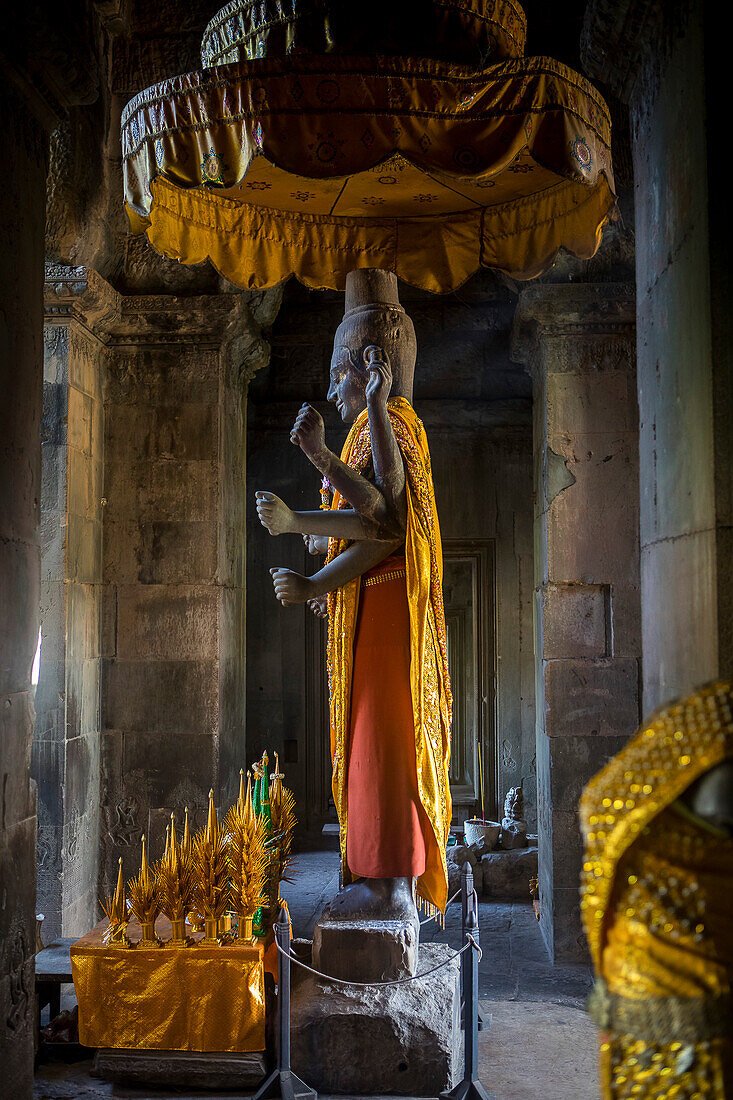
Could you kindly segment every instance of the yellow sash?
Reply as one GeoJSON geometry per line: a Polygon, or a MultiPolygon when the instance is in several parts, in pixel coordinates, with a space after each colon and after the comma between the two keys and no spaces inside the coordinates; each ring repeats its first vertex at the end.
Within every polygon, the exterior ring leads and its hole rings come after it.
{"type": "MultiPolygon", "coordinates": [[[[444,912],[447,896],[446,847],[452,812],[448,773],[450,754],[451,695],[442,591],[442,551],[427,439],[423,426],[407,399],[397,398],[388,401],[388,413],[405,464],[407,501],[406,578],[410,620],[410,682],[414,720],[418,791],[433,832],[428,846],[426,871],[417,884],[418,896],[428,905],[444,912]]],[[[357,579],[329,594],[328,670],[331,705],[331,748],[333,768],[333,794],[341,828],[342,881],[352,881],[346,860],[347,814],[347,760],[354,639],[361,581],[357,579]]],[[[355,420],[340,457],[351,468],[362,472],[371,461],[371,444],[367,410],[355,420]]],[[[346,540],[331,539],[327,561],[331,561],[349,545],[346,540]]],[[[335,491],[331,507],[338,510],[343,498],[335,491]]]]}

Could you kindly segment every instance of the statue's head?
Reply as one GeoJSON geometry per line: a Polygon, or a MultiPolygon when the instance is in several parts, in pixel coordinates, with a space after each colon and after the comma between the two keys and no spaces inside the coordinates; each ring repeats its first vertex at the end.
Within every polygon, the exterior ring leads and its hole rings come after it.
{"type": "Polygon", "coordinates": [[[402,396],[411,402],[417,347],[413,323],[399,304],[396,275],[377,269],[364,269],[348,273],[346,281],[345,315],[335,335],[328,399],[336,405],[343,420],[350,424],[366,407],[365,391],[369,376],[364,352],[370,347],[377,347],[385,354],[394,376],[390,397],[402,396]]]}

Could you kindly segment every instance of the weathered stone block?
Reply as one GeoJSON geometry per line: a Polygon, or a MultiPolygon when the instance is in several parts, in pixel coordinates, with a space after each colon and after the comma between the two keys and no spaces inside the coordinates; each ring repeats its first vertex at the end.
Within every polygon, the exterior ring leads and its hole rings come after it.
{"type": "MultiPolygon", "coordinates": [[[[573,439],[591,434],[599,438],[605,436],[609,445],[613,447],[613,437],[636,430],[636,417],[637,405],[635,375],[633,368],[634,349],[629,345],[624,350],[625,370],[601,370],[594,373],[551,373],[548,382],[548,398],[547,421],[550,446],[559,453],[563,453],[563,444],[573,439]]],[[[595,368],[604,355],[603,344],[590,342],[587,352],[595,368]]],[[[575,345],[575,363],[578,361],[578,341],[575,345]]],[[[613,358],[608,365],[615,366],[617,361],[613,358]]]]}
{"type": "Polygon", "coordinates": [[[195,660],[218,655],[218,594],[215,587],[150,585],[145,587],[123,586],[118,587],[117,618],[118,657],[127,658],[139,657],[160,660],[195,660]]]}
{"type": "Polygon", "coordinates": [[[104,661],[102,694],[103,724],[105,728],[144,732],[174,732],[178,735],[197,734],[215,735],[218,724],[219,687],[216,660],[205,661],[168,661],[110,660],[104,661]]]}
{"type": "Polygon", "coordinates": [[[567,461],[567,471],[576,480],[552,498],[547,513],[547,563],[550,579],[565,582],[579,580],[589,583],[635,582],[638,577],[639,544],[638,461],[636,441],[630,434],[617,441],[611,455],[605,437],[600,448],[595,440],[577,439],[577,457],[567,461]]]}
{"type": "Polygon", "coordinates": [[[102,525],[98,519],[89,519],[70,512],[67,521],[66,558],[68,579],[88,584],[101,581],[102,576],[102,525]]]}
{"type": "Polygon", "coordinates": [[[335,977],[357,982],[380,982],[391,981],[416,974],[418,961],[419,926],[417,921],[381,920],[366,921],[354,920],[330,920],[328,906],[314,927],[313,953],[314,967],[335,977]]]}
{"type": "MultiPolygon", "coordinates": [[[[34,1018],[35,877],[26,870],[34,866],[36,820],[34,815],[5,829],[0,847],[0,880],[3,884],[4,903],[0,908],[0,1010],[4,1024],[3,1045],[3,1075],[5,1083],[12,1082],[17,1086],[14,1095],[31,1095],[34,1018]],[[29,1083],[26,1091],[18,1091],[21,1081],[29,1083]]],[[[13,781],[27,784],[26,774],[13,776],[13,781]]]]}
{"type": "MultiPolygon", "coordinates": [[[[216,741],[208,735],[189,735],[181,737],[170,731],[162,735],[159,731],[125,733],[122,744],[122,766],[126,793],[137,798],[149,806],[176,808],[175,788],[187,782],[192,785],[190,778],[201,787],[205,806],[205,794],[214,783],[215,771],[216,741]],[[144,777],[143,784],[127,782],[136,777],[144,777]]],[[[144,829],[147,811],[143,806],[140,819],[144,829]]],[[[205,824],[205,811],[202,820],[196,826],[205,824]]],[[[195,803],[191,802],[189,808],[193,811],[195,803]]]]}
{"type": "Polygon", "coordinates": [[[578,887],[555,886],[553,896],[553,905],[555,912],[552,946],[548,945],[553,963],[576,962],[588,963],[589,954],[580,916],[580,895],[578,887]]]}
{"type": "Polygon", "coordinates": [[[107,518],[105,522],[105,552],[104,575],[106,581],[121,584],[130,584],[138,581],[142,584],[211,583],[216,578],[218,562],[218,532],[216,523],[212,520],[207,522],[125,519],[107,518]]]}
{"type": "Polygon", "coordinates": [[[95,1071],[100,1077],[124,1085],[134,1086],[147,1085],[202,1090],[246,1089],[248,1093],[256,1088],[264,1077],[266,1068],[264,1054],[258,1052],[246,1053],[205,1053],[177,1051],[101,1049],[97,1052],[94,1063],[95,1071]]]}
{"type": "Polygon", "coordinates": [[[525,848],[505,851],[497,851],[489,853],[482,858],[481,865],[483,880],[483,896],[494,901],[515,900],[530,901],[529,880],[538,875],[538,850],[536,844],[525,848]]]}
{"type": "Polygon", "coordinates": [[[543,585],[541,594],[543,605],[543,655],[544,659],[561,658],[582,658],[589,657],[602,658],[608,655],[607,644],[610,640],[610,625],[607,621],[607,612],[608,591],[607,586],[598,584],[592,585],[577,583],[550,583],[543,585]]]}
{"type": "Polygon", "coordinates": [[[639,719],[638,694],[638,661],[629,658],[614,660],[552,660],[544,662],[545,728],[549,737],[584,735],[631,735],[637,726],[639,719]]]}
{"type": "Polygon", "coordinates": [[[71,386],[68,391],[68,413],[67,434],[68,446],[77,448],[89,456],[92,452],[92,423],[94,399],[87,394],[71,386]]]}
{"type": "Polygon", "coordinates": [[[0,696],[0,777],[3,777],[2,810],[3,845],[5,844],[4,830],[26,821],[34,810],[28,783],[33,726],[32,721],[32,707],[30,696],[26,691],[0,696]]]}
{"type": "Polygon", "coordinates": [[[437,1096],[441,1091],[453,1087],[462,1067],[462,1035],[460,1025],[460,964],[452,948],[441,944],[426,944],[420,949],[420,970],[427,971],[444,962],[448,965],[433,975],[396,986],[361,988],[321,984],[310,974],[293,989],[291,1012],[292,1065],[295,1072],[320,1092],[348,1095],[376,1095],[437,1096]]]}
{"type": "Polygon", "coordinates": [[[13,540],[9,537],[0,539],[0,606],[3,610],[3,625],[0,631],[0,693],[24,691],[28,686],[30,670],[38,639],[38,614],[40,586],[40,548],[36,545],[13,540]],[[31,614],[28,609],[36,609],[31,614]]]}
{"type": "Polygon", "coordinates": [[[580,735],[564,738],[553,738],[551,745],[552,754],[550,778],[550,799],[554,810],[577,813],[583,788],[595,773],[626,744],[632,733],[616,736],[580,735]]]}

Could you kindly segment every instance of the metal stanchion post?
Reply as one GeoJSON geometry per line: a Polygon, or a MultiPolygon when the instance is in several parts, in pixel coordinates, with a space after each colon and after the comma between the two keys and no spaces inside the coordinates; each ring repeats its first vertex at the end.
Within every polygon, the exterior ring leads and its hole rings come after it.
{"type": "Polygon", "coordinates": [[[290,923],[287,911],[283,908],[274,927],[275,937],[279,947],[278,958],[277,1037],[277,1064],[275,1069],[268,1077],[257,1092],[253,1100],[317,1100],[317,1093],[298,1078],[291,1070],[290,1061],[290,923]]]}
{"type": "MultiPolygon", "coordinates": [[[[454,1089],[440,1093],[440,1100],[494,1100],[478,1080],[478,982],[479,940],[478,908],[476,895],[473,891],[466,899],[466,914],[464,932],[464,944],[469,944],[469,949],[462,955],[462,976],[465,1028],[464,1041],[465,1045],[464,1078],[454,1089]]],[[[473,881],[472,870],[466,873],[464,869],[463,882],[467,885],[473,881]]]]}
{"type": "MultiPolygon", "coordinates": [[[[466,942],[466,922],[469,900],[474,894],[473,870],[470,862],[466,861],[462,868],[461,881],[462,933],[461,940],[462,944],[466,942]]],[[[465,1028],[465,1013],[463,973],[463,969],[466,963],[466,955],[461,957],[461,972],[462,976],[461,989],[461,1026],[465,1028]]],[[[482,1031],[486,1022],[483,1012],[479,1004],[478,1013],[478,1030],[482,1031]]]]}

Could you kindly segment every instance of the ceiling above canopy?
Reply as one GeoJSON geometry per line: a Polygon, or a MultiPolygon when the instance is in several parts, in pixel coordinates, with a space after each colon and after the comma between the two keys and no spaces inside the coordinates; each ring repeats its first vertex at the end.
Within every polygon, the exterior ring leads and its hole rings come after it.
{"type": "MultiPolygon", "coordinates": [[[[238,0],[211,22],[204,40],[204,56],[227,56],[270,45],[282,54],[241,60],[170,79],[144,91],[129,103],[122,118],[125,195],[133,231],[146,232],[156,249],[187,264],[210,260],[232,283],[249,288],[272,286],[293,274],[310,286],[343,289],[346,272],[357,267],[383,267],[413,285],[437,292],[454,289],[480,267],[497,267],[520,279],[532,278],[551,264],[560,246],[587,258],[598,248],[602,226],[614,209],[609,114],[603,99],[586,80],[552,59],[512,57],[478,68],[430,57],[362,56],[308,52],[292,44],[303,40],[303,20],[291,30],[292,9],[281,10],[278,37],[253,27],[255,5],[238,0]]],[[[441,4],[436,0],[409,0],[408,7],[425,7],[473,18],[479,12],[512,21],[523,41],[524,24],[514,3],[441,4]]],[[[269,11],[261,2],[255,7],[265,21],[269,11]]]]}

